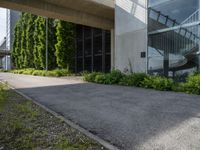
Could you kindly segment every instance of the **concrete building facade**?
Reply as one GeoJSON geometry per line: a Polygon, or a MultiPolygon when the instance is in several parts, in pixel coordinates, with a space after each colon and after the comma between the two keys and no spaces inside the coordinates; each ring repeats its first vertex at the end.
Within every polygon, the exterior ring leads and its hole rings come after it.
{"type": "MultiPolygon", "coordinates": [[[[19,20],[20,14],[18,11],[14,11],[14,10],[7,9],[6,12],[6,36],[4,40],[4,43],[2,43],[1,48],[0,50],[5,51],[10,51],[8,52],[7,53],[10,53],[14,39],[14,29],[17,21],[19,20]]],[[[1,57],[1,61],[2,67],[3,69],[7,70],[11,69],[11,59],[10,55],[6,55],[6,52],[5,54],[4,52],[5,56],[3,57],[1,57]]]]}
{"type": "Polygon", "coordinates": [[[147,70],[147,60],[145,56],[140,57],[142,56],[140,55],[145,55],[147,52],[147,15],[148,11],[147,6],[147,0],[116,0],[115,9],[115,68],[120,70],[124,72],[146,72],[147,70]]]}
{"type": "Polygon", "coordinates": [[[20,12],[13,10],[7,9],[6,14],[6,44],[7,44],[6,46],[8,50],[11,50],[12,49],[12,45],[14,40],[14,29],[16,24],[19,19],[20,15],[20,12]]]}
{"type": "Polygon", "coordinates": [[[199,26],[200,21],[199,12],[200,0],[192,0],[188,1],[182,0],[63,0],[59,1],[53,0],[37,0],[33,1],[29,0],[0,0],[0,6],[33,13],[33,14],[56,18],[82,25],[81,30],[81,36],[77,38],[77,52],[81,52],[77,55],[76,60],[77,70],[96,70],[94,65],[98,64],[96,67],[103,71],[114,68],[126,73],[131,72],[147,72],[153,74],[158,74],[168,76],[178,76],[199,68],[200,64],[199,53],[200,55],[199,46],[200,33],[199,26]],[[105,47],[109,46],[109,50],[105,47]]]}

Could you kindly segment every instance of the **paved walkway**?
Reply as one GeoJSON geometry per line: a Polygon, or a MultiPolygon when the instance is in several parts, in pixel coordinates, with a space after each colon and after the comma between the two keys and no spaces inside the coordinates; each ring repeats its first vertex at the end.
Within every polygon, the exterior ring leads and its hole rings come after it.
{"type": "Polygon", "coordinates": [[[79,79],[73,78],[61,79],[29,76],[23,75],[17,75],[6,73],[0,73],[0,79],[6,80],[13,86],[25,94],[31,97],[35,100],[76,123],[100,137],[118,146],[122,149],[131,150],[190,150],[200,150],[200,96],[190,95],[179,93],[155,91],[131,87],[113,86],[99,85],[95,84],[85,83],[79,79]]]}

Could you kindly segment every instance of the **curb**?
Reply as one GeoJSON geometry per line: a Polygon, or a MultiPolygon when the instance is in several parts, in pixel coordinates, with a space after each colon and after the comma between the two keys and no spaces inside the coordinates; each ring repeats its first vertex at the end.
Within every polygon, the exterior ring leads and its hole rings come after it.
{"type": "Polygon", "coordinates": [[[7,83],[8,82],[4,80],[0,80],[0,83],[5,84],[11,89],[20,95],[24,97],[28,100],[32,101],[35,104],[42,108],[46,111],[48,112],[57,118],[61,119],[62,120],[66,123],[73,128],[77,130],[88,137],[94,140],[106,148],[110,150],[120,150],[120,149],[106,141],[95,135],[83,128],[78,125],[67,119],[55,112],[43,105],[35,101],[35,100],[28,96],[24,94],[18,90],[14,87],[7,83]]]}

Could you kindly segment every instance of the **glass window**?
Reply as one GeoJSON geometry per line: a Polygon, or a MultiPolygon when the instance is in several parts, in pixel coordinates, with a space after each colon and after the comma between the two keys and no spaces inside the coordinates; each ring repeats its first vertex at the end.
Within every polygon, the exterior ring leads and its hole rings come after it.
{"type": "Polygon", "coordinates": [[[191,70],[198,69],[199,63],[199,53],[200,33],[199,20],[200,22],[199,9],[199,0],[149,0],[148,33],[148,67],[149,73],[175,77],[176,76],[183,76],[191,72],[191,70]]]}

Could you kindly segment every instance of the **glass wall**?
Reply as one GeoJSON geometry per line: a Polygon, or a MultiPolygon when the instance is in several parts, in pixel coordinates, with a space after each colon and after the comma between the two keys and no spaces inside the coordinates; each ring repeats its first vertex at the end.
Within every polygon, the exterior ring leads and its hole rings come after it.
{"type": "Polygon", "coordinates": [[[78,25],[76,27],[76,59],[76,69],[75,69],[77,73],[80,72],[87,71],[91,72],[95,71],[100,72],[109,72],[111,68],[111,35],[110,31],[90,27],[86,26],[78,25]]]}
{"type": "Polygon", "coordinates": [[[150,74],[156,74],[173,77],[178,76],[184,76],[194,70],[199,69],[199,58],[200,30],[199,23],[200,25],[199,7],[200,5],[199,0],[149,0],[148,23],[148,70],[150,74]]]}

